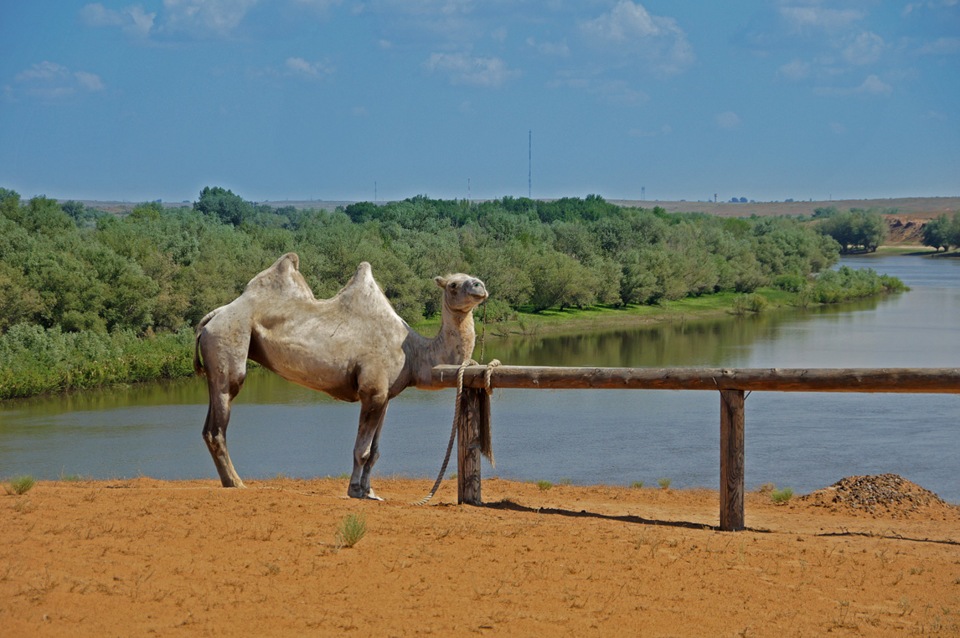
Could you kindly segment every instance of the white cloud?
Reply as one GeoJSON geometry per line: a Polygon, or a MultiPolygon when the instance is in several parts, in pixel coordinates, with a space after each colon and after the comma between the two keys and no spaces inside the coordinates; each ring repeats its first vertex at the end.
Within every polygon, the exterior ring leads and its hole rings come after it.
{"type": "Polygon", "coordinates": [[[818,87],[813,90],[817,95],[833,96],[870,95],[889,95],[893,90],[892,86],[884,82],[875,73],[867,76],[861,84],[855,87],[818,87]]]}
{"type": "Polygon", "coordinates": [[[327,61],[310,62],[301,57],[290,57],[286,59],[284,67],[288,75],[319,79],[330,75],[334,72],[334,68],[327,61]]]}
{"type": "Polygon", "coordinates": [[[86,91],[92,92],[99,91],[104,89],[104,85],[100,77],[95,74],[83,71],[76,71],[73,75],[76,80],[79,87],[86,91]]]}
{"type": "Polygon", "coordinates": [[[14,79],[15,84],[6,90],[8,97],[15,97],[19,95],[44,99],[57,99],[64,98],[78,94],[98,92],[105,88],[104,83],[98,75],[85,71],[72,71],[64,65],[44,60],[17,74],[14,79]]]}
{"type": "Polygon", "coordinates": [[[957,6],[960,0],[932,0],[926,2],[908,3],[904,8],[902,12],[903,16],[907,16],[915,11],[924,9],[933,10],[944,8],[951,8],[957,6]]]}
{"type": "Polygon", "coordinates": [[[368,0],[363,6],[363,10],[379,14],[392,32],[406,32],[437,37],[462,48],[476,41],[481,34],[490,32],[479,25],[478,21],[473,19],[475,0],[368,0]]]}
{"type": "Polygon", "coordinates": [[[548,83],[548,88],[567,88],[588,93],[597,97],[605,103],[622,106],[635,106],[649,101],[649,95],[642,91],[635,89],[628,83],[622,80],[615,80],[577,75],[568,72],[561,74],[561,78],[548,83]]]}
{"type": "Polygon", "coordinates": [[[219,35],[224,35],[234,30],[240,23],[252,7],[256,4],[258,0],[164,0],[166,26],[173,30],[180,30],[200,34],[212,32],[219,35]]]}
{"type": "Polygon", "coordinates": [[[81,18],[88,26],[103,27],[116,27],[121,29],[128,35],[139,37],[147,37],[153,29],[156,13],[147,13],[140,5],[131,5],[119,10],[107,9],[102,3],[92,3],[84,6],[80,13],[81,18]]]}
{"type": "Polygon", "coordinates": [[[301,6],[307,7],[319,12],[324,12],[333,7],[341,4],[343,0],[295,0],[295,3],[301,6]]]}
{"type": "Polygon", "coordinates": [[[667,74],[677,73],[687,68],[694,61],[694,54],[685,33],[673,18],[652,15],[641,5],[628,0],[620,0],[609,12],[580,24],[581,31],[595,46],[612,51],[627,58],[638,57],[644,60],[655,72],[667,74]]]}
{"type": "Polygon", "coordinates": [[[519,76],[519,71],[509,69],[504,61],[497,57],[475,57],[460,53],[432,53],[424,65],[427,70],[447,75],[452,83],[486,87],[499,87],[509,80],[519,76]]]}
{"type": "Polygon", "coordinates": [[[842,57],[847,63],[858,66],[866,65],[876,62],[880,57],[885,47],[884,39],[877,34],[870,32],[862,32],[852,38],[852,40],[842,49],[842,57]]]}
{"type": "Polygon", "coordinates": [[[920,47],[916,52],[922,55],[951,55],[960,53],[960,38],[954,37],[943,37],[927,43],[920,47]]]}
{"type": "Polygon", "coordinates": [[[729,111],[718,113],[715,117],[716,124],[722,129],[731,130],[738,128],[741,123],[740,117],[735,112],[729,111]]]}
{"type": "Polygon", "coordinates": [[[865,13],[851,9],[831,9],[818,6],[785,6],[780,8],[780,14],[794,31],[804,31],[812,29],[819,29],[831,31],[847,27],[863,18],[865,13]]]}
{"type": "Polygon", "coordinates": [[[535,50],[542,55],[550,56],[565,57],[569,56],[570,51],[566,41],[554,42],[541,42],[532,37],[528,37],[526,41],[527,46],[535,50]]]}
{"type": "Polygon", "coordinates": [[[810,72],[810,64],[801,60],[796,59],[779,67],[777,74],[791,80],[800,80],[809,76],[810,72]]]}
{"type": "Polygon", "coordinates": [[[891,85],[884,83],[878,76],[871,74],[864,81],[860,86],[855,89],[855,93],[883,95],[890,94],[893,90],[891,85]]]}

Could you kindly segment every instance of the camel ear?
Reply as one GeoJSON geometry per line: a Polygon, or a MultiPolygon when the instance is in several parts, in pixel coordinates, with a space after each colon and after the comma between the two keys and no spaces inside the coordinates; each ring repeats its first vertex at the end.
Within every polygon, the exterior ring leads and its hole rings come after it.
{"type": "Polygon", "coordinates": [[[446,287],[447,281],[444,277],[438,276],[434,278],[434,280],[438,287],[444,288],[446,287]]]}

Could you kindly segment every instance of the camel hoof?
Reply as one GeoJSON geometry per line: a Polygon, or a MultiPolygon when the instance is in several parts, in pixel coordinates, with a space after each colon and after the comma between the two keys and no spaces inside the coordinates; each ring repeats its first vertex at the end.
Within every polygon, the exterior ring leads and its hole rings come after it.
{"type": "Polygon", "coordinates": [[[375,494],[372,488],[368,488],[366,491],[359,485],[351,485],[348,489],[348,497],[353,498],[371,500],[383,501],[383,499],[375,494]]]}

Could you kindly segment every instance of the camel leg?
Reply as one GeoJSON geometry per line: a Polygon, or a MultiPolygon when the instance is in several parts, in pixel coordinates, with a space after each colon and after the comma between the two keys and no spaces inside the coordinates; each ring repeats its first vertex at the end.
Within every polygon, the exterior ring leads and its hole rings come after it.
{"type": "Polygon", "coordinates": [[[362,399],[362,403],[359,428],[354,450],[353,469],[348,490],[348,496],[355,498],[367,498],[377,500],[382,500],[374,492],[370,485],[370,472],[378,457],[379,432],[382,427],[387,407],[387,399],[385,393],[362,399]]]}
{"type": "MultiPolygon", "coordinates": [[[[236,397],[242,387],[246,374],[246,364],[245,355],[235,357],[225,356],[215,351],[215,347],[204,347],[204,357],[208,378],[209,406],[203,430],[203,438],[211,454],[223,487],[245,487],[234,467],[227,448],[226,439],[226,431],[230,417],[232,400],[236,397]]],[[[214,344],[202,343],[202,347],[214,344]]]]}
{"type": "Polygon", "coordinates": [[[241,488],[245,487],[234,467],[227,448],[226,439],[226,430],[229,420],[232,400],[236,393],[224,393],[211,391],[209,408],[203,431],[203,437],[212,457],[223,486],[241,488]]]}
{"type": "Polygon", "coordinates": [[[370,451],[364,463],[360,479],[361,488],[366,493],[368,498],[372,498],[380,500],[375,494],[370,484],[372,471],[374,465],[380,457],[379,448],[379,444],[380,436],[385,418],[387,405],[385,405],[378,422],[370,447],[370,451]]]}

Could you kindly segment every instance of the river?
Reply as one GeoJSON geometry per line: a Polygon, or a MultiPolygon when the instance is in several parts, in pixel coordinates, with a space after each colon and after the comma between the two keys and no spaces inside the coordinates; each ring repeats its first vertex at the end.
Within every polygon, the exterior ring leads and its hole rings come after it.
{"type": "MultiPolygon", "coordinates": [[[[538,336],[485,342],[485,357],[517,365],[784,367],[956,367],[960,361],[960,259],[911,256],[845,257],[842,263],[897,276],[912,288],[907,293],[834,307],[772,312],[757,316],[677,322],[634,330],[614,330],[574,336],[538,336]]],[[[484,463],[483,476],[558,482],[656,485],[663,477],[675,487],[717,487],[719,472],[719,393],[686,391],[536,391],[498,390],[492,404],[496,469],[484,463]]],[[[953,502],[960,502],[960,482],[956,475],[960,436],[960,396],[754,392],[746,402],[746,481],[748,490],[769,482],[802,494],[855,474],[898,473],[953,502]]],[[[216,477],[215,469],[200,435],[206,409],[206,390],[202,379],[189,380],[0,403],[0,476],[120,478],[140,475],[168,479],[216,477]]],[[[342,475],[349,472],[359,408],[288,383],[270,373],[252,373],[236,404],[228,434],[231,455],[242,477],[342,475]]],[[[433,477],[439,468],[452,419],[453,391],[407,391],[391,403],[381,442],[382,456],[374,474],[433,477]]]]}

